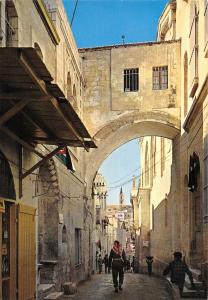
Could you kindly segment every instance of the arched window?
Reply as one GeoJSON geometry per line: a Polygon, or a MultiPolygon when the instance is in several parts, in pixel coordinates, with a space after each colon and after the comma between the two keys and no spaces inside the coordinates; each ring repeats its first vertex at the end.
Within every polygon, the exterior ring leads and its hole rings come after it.
{"type": "Polygon", "coordinates": [[[73,96],[76,101],[77,92],[76,94],[76,87],[74,83],[73,88],[73,96]]]}
{"type": "Polygon", "coordinates": [[[71,79],[70,72],[68,72],[67,77],[67,98],[69,101],[69,97],[72,96],[72,84],[71,79]]]}
{"type": "Polygon", "coordinates": [[[163,41],[167,39],[166,36],[167,33],[169,29],[169,20],[168,18],[163,26],[162,25],[160,36],[161,40],[163,41]]]}
{"type": "Polygon", "coordinates": [[[62,229],[62,243],[66,243],[67,241],[67,232],[65,224],[62,229]]]}
{"type": "Polygon", "coordinates": [[[187,51],[184,55],[184,117],[186,116],[188,109],[188,60],[187,51]]]}
{"type": "Polygon", "coordinates": [[[40,46],[39,47],[38,43],[34,43],[34,47],[37,53],[41,59],[42,60],[43,60],[43,56],[40,46]]]}
{"type": "Polygon", "coordinates": [[[9,199],[16,199],[15,189],[14,185],[13,176],[8,162],[4,155],[0,151],[0,196],[9,199]]]}

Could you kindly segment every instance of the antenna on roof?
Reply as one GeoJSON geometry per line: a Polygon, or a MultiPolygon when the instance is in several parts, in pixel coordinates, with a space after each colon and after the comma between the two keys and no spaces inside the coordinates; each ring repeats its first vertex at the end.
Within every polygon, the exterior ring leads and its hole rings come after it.
{"type": "Polygon", "coordinates": [[[125,35],[122,35],[123,46],[124,44],[125,46],[125,35]]]}

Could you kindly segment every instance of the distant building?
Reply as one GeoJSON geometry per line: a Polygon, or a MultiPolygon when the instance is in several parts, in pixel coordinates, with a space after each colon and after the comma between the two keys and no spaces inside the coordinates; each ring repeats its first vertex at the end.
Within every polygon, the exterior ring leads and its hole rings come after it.
{"type": "Polygon", "coordinates": [[[106,207],[107,189],[107,185],[105,179],[102,174],[98,173],[94,181],[93,188],[93,204],[94,210],[93,208],[94,213],[93,220],[94,220],[93,225],[92,237],[93,257],[93,263],[92,265],[94,273],[97,269],[97,259],[99,254],[101,254],[103,259],[104,256],[107,252],[107,233],[108,219],[106,216],[106,207]]]}
{"type": "Polygon", "coordinates": [[[108,250],[112,245],[114,240],[118,240],[122,243],[123,247],[128,255],[133,255],[133,251],[131,235],[132,230],[133,226],[133,210],[131,205],[125,205],[124,202],[124,195],[121,187],[121,189],[119,195],[119,204],[117,205],[107,205],[107,210],[106,208],[107,216],[109,221],[108,232],[108,250]]]}

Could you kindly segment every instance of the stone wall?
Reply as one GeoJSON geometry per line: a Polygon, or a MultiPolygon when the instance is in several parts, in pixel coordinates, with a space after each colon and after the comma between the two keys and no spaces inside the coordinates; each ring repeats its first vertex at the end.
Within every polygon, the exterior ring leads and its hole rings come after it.
{"type": "Polygon", "coordinates": [[[178,96],[180,92],[179,80],[180,48],[180,42],[170,42],[165,43],[157,43],[131,44],[123,46],[119,45],[117,46],[96,48],[80,49],[80,55],[82,59],[83,75],[86,81],[84,109],[84,120],[92,135],[93,135],[105,125],[114,119],[116,115],[120,115],[125,112],[132,110],[146,111],[155,109],[166,112],[177,117],[180,104],[178,96]],[[168,89],[164,90],[152,90],[152,67],[165,66],[168,65],[168,89]],[[135,92],[124,92],[124,69],[130,69],[132,68],[139,68],[139,90],[135,92]],[[176,108],[171,110],[171,107],[176,108]]]}
{"type": "MultiPolygon", "coordinates": [[[[36,208],[36,263],[42,261],[41,274],[41,280],[46,283],[52,281],[60,288],[61,284],[70,280],[78,282],[88,277],[91,268],[90,261],[91,236],[92,228],[91,207],[87,200],[85,191],[86,185],[82,175],[83,165],[83,154],[84,150],[78,149],[69,149],[72,160],[76,168],[75,172],[69,171],[58,158],[54,158],[28,176],[23,181],[23,197],[19,200],[19,183],[18,156],[19,146],[5,135],[1,134],[1,140],[0,149],[9,161],[14,179],[15,188],[17,197],[16,201],[36,208]],[[75,227],[81,230],[81,260],[78,266],[75,262],[75,227]]],[[[50,7],[46,6],[48,10],[49,16],[50,26],[55,26],[56,33],[60,41],[56,43],[49,32],[45,22],[37,8],[34,1],[30,0],[18,0],[10,2],[14,5],[18,20],[17,34],[18,40],[13,41],[12,46],[25,47],[38,47],[42,54],[44,63],[54,79],[53,83],[57,83],[81,117],[82,115],[82,97],[83,81],[80,69],[80,58],[78,52],[63,5],[61,1],[50,1],[50,7]],[[69,71],[71,76],[71,94],[68,93],[69,89],[67,78],[69,71]],[[73,86],[76,90],[76,100],[77,106],[74,105],[74,101],[73,86]]],[[[23,167],[24,171],[28,170],[38,162],[39,158],[33,153],[23,149],[23,167]]],[[[39,145],[35,147],[44,155],[55,148],[51,146],[43,146],[39,145]]],[[[6,46],[6,41],[5,41],[0,46],[6,46]]]]}

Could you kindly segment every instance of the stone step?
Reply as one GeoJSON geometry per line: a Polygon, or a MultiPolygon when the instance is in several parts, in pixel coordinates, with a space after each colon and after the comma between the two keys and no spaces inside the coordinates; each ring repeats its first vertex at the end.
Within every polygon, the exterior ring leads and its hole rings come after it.
{"type": "Polygon", "coordinates": [[[44,293],[49,291],[56,285],[54,284],[39,284],[38,288],[38,292],[40,293],[44,293]]]}
{"type": "MultiPolygon", "coordinates": [[[[198,289],[200,290],[204,290],[204,287],[202,282],[197,280],[194,278],[194,284],[196,287],[198,291],[198,289]]],[[[185,279],[185,285],[187,289],[192,289],[190,281],[188,276],[186,276],[185,279]]]]}
{"type": "Polygon", "coordinates": [[[64,299],[64,293],[62,292],[55,292],[51,293],[44,298],[44,300],[60,300],[64,299]]]}
{"type": "Polygon", "coordinates": [[[66,283],[62,284],[62,287],[64,291],[64,295],[74,295],[77,291],[77,287],[75,283],[73,282],[64,282],[66,283]]]}
{"type": "Polygon", "coordinates": [[[191,274],[192,272],[193,278],[197,281],[201,281],[201,270],[192,268],[190,268],[191,274]]]}
{"type": "Polygon", "coordinates": [[[43,300],[45,296],[46,297],[49,293],[55,292],[55,284],[52,284],[48,283],[46,284],[39,284],[38,287],[38,300],[43,300]]]}
{"type": "Polygon", "coordinates": [[[182,299],[183,298],[187,298],[202,299],[207,299],[204,294],[204,291],[202,290],[197,290],[199,291],[192,289],[194,290],[188,289],[184,286],[183,293],[182,299]]]}

